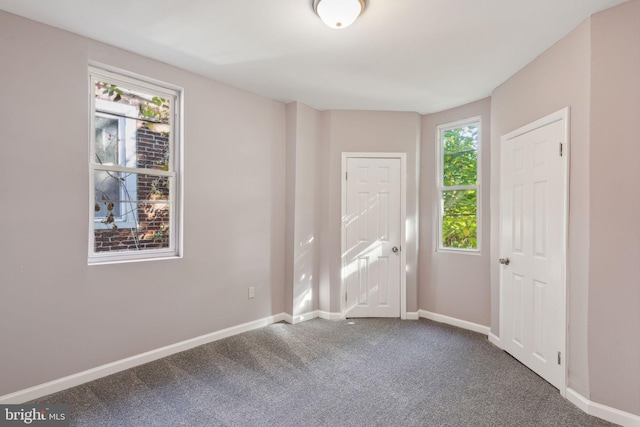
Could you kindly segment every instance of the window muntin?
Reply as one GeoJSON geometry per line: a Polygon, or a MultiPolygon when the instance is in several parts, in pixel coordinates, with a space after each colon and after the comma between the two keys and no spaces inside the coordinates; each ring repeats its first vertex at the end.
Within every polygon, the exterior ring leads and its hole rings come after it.
{"type": "Polygon", "coordinates": [[[438,228],[438,250],[480,251],[480,231],[479,226],[480,206],[480,163],[479,159],[480,139],[480,118],[474,118],[438,126],[437,131],[438,174],[437,179],[439,199],[438,228]]]}
{"type": "Polygon", "coordinates": [[[178,256],[178,209],[176,205],[179,177],[177,153],[177,116],[179,97],[178,91],[141,80],[91,67],[90,72],[90,84],[91,104],[90,159],[91,214],[89,240],[89,263],[99,263],[173,257],[178,256]]]}

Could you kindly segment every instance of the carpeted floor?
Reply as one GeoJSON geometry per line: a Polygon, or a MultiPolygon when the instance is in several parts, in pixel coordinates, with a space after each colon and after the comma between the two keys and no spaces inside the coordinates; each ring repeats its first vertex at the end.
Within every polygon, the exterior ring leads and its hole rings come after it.
{"type": "Polygon", "coordinates": [[[317,319],[295,325],[277,324],[215,342],[39,399],[33,403],[66,403],[71,405],[72,425],[96,427],[103,426],[333,426],[609,426],[613,424],[587,415],[560,396],[558,391],[511,357],[491,344],[482,335],[426,320],[404,321],[393,319],[359,319],[334,322],[317,319]]]}

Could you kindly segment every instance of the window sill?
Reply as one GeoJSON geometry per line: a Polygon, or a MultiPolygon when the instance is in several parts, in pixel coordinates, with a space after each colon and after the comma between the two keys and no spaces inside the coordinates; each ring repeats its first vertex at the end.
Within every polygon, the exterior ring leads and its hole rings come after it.
{"type": "Polygon", "coordinates": [[[434,252],[438,253],[449,254],[457,254],[468,255],[481,256],[482,254],[481,250],[463,249],[443,248],[439,248],[434,252]]]}
{"type": "Polygon", "coordinates": [[[136,256],[130,254],[126,255],[121,254],[115,255],[109,255],[101,256],[103,255],[90,256],[88,260],[88,266],[130,263],[152,261],[156,261],[180,259],[183,258],[182,254],[178,254],[172,251],[166,251],[164,252],[156,252],[153,254],[148,253],[142,254],[136,254],[136,256]]]}

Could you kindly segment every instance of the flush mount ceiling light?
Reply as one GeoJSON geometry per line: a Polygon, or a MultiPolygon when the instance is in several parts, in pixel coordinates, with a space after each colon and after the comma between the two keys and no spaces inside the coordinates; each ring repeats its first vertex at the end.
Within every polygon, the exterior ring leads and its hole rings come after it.
{"type": "Polygon", "coordinates": [[[364,10],[365,6],[365,0],[314,0],[313,5],[315,11],[326,25],[332,28],[339,29],[345,28],[352,24],[364,10]]]}

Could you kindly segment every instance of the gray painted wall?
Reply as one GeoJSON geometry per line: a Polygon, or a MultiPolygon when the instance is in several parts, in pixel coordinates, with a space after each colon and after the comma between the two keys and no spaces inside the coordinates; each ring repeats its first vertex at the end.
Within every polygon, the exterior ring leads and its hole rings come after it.
{"type": "Polygon", "coordinates": [[[319,234],[320,186],[319,162],[321,113],[303,104],[295,102],[287,105],[287,241],[286,262],[288,266],[286,274],[285,305],[287,313],[295,317],[318,309],[318,278],[320,251],[319,247],[321,238],[319,234]]]}
{"type": "Polygon", "coordinates": [[[166,65],[82,37],[0,12],[0,79],[5,83],[0,102],[0,205],[0,263],[2,294],[0,298],[0,396],[137,354],[283,311],[285,186],[285,106],[166,65]],[[89,200],[88,175],[88,60],[101,62],[183,87],[185,92],[184,151],[184,259],[87,267],[89,200]],[[247,286],[256,286],[256,299],[247,299],[247,286]]]}
{"type": "Polygon", "coordinates": [[[491,144],[490,138],[491,116],[491,100],[488,98],[440,113],[423,116],[422,123],[420,186],[420,242],[419,275],[420,280],[419,303],[421,309],[486,326],[490,325],[490,283],[489,276],[491,224],[490,200],[491,144]],[[436,190],[436,129],[438,125],[444,124],[481,115],[481,192],[482,196],[480,229],[482,234],[480,253],[473,254],[436,251],[437,241],[437,217],[440,204],[439,195],[436,190]]]}
{"type": "Polygon", "coordinates": [[[588,344],[591,397],[594,401],[640,415],[640,199],[637,188],[640,183],[640,135],[636,129],[640,116],[640,1],[636,0],[595,15],[591,22],[591,137],[590,168],[591,180],[590,197],[589,314],[588,344]]]}

